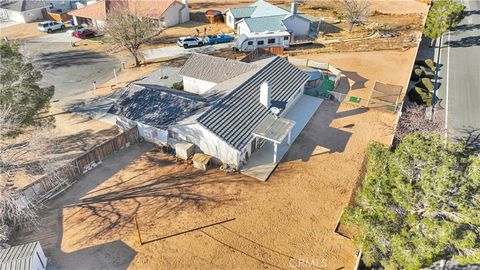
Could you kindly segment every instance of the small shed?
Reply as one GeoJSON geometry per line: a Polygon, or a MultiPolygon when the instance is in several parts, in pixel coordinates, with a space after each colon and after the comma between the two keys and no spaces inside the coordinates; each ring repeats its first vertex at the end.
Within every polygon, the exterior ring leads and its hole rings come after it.
{"type": "Polygon", "coordinates": [[[194,146],[193,144],[184,142],[185,143],[179,143],[175,144],[175,148],[176,156],[179,158],[186,160],[191,157],[194,153],[194,146]]]}
{"type": "Polygon", "coordinates": [[[195,155],[194,153],[193,159],[192,157],[194,167],[201,170],[206,171],[208,168],[208,166],[212,157],[209,155],[201,153],[196,153],[195,155]]]}
{"type": "Polygon", "coordinates": [[[47,263],[47,259],[43,251],[39,242],[34,242],[22,245],[14,246],[4,249],[0,249],[0,270],[42,270],[46,269],[47,263]]]}
{"type": "Polygon", "coordinates": [[[208,23],[212,24],[217,23],[223,23],[224,21],[223,15],[221,11],[217,10],[207,10],[205,13],[205,17],[208,23]]]}

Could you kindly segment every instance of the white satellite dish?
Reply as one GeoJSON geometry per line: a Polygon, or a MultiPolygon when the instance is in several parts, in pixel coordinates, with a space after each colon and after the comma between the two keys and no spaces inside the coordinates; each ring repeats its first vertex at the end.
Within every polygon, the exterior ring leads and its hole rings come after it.
{"type": "Polygon", "coordinates": [[[280,109],[276,107],[271,107],[270,110],[271,113],[275,115],[278,115],[280,113],[280,109]]]}

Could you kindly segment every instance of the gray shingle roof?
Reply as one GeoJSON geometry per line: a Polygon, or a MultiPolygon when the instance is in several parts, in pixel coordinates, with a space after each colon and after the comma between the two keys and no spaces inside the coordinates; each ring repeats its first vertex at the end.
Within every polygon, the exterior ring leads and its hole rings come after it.
{"type": "Polygon", "coordinates": [[[252,69],[252,66],[242,62],[234,60],[202,54],[192,54],[181,69],[178,75],[200,79],[206,81],[218,83],[230,79],[246,72],[252,69]]]}
{"type": "Polygon", "coordinates": [[[273,106],[283,109],[286,103],[298,89],[304,85],[309,76],[282,58],[277,56],[266,60],[262,60],[263,66],[256,72],[238,85],[237,87],[198,118],[198,122],[210,130],[237,149],[242,150],[252,137],[252,132],[263,120],[269,113],[269,109],[265,108],[259,101],[260,91],[260,86],[263,82],[268,81],[272,88],[271,97],[273,106]]]}
{"type": "Polygon", "coordinates": [[[236,8],[231,8],[229,9],[232,14],[235,17],[233,18],[239,19],[247,17],[250,17],[254,11],[255,11],[256,7],[240,7],[236,8]]]}
{"type": "Polygon", "coordinates": [[[287,29],[283,22],[284,16],[280,15],[280,16],[257,17],[255,18],[246,18],[244,19],[249,28],[251,32],[255,32],[276,31],[286,31],[287,29]]]}
{"type": "Polygon", "coordinates": [[[192,115],[198,110],[206,106],[207,102],[200,96],[183,91],[179,91],[155,85],[143,85],[130,84],[127,88],[125,92],[111,108],[108,112],[117,115],[122,116],[131,120],[136,121],[149,126],[165,129],[170,125],[182,120],[192,115]]]}
{"type": "Polygon", "coordinates": [[[39,0],[6,0],[4,1],[0,1],[0,8],[3,9],[14,10],[12,11],[22,12],[34,9],[43,8],[48,6],[45,1],[39,0]]]}
{"type": "Polygon", "coordinates": [[[18,270],[31,269],[32,267],[32,258],[35,254],[35,251],[40,242],[33,242],[27,244],[15,246],[8,248],[4,249],[0,249],[0,269],[9,269],[13,270],[18,269],[18,270]]]}
{"type": "Polygon", "coordinates": [[[288,10],[283,9],[267,2],[268,1],[259,0],[249,6],[252,7],[256,7],[255,9],[251,15],[251,17],[257,17],[276,16],[280,16],[278,15],[285,16],[289,16],[293,14],[288,10]]]}

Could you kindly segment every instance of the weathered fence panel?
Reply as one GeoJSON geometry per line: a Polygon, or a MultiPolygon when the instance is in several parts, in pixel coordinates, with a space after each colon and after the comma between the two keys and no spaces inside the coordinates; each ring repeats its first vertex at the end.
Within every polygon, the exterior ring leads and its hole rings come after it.
{"type": "Polygon", "coordinates": [[[48,174],[26,186],[20,190],[22,197],[20,200],[34,201],[42,199],[47,193],[51,193],[70,183],[74,182],[78,177],[97,166],[103,160],[113,153],[131,145],[139,141],[139,136],[138,129],[136,126],[97,146],[91,149],[85,153],[73,160],[68,162],[64,165],[56,170],[52,173],[48,174]]]}

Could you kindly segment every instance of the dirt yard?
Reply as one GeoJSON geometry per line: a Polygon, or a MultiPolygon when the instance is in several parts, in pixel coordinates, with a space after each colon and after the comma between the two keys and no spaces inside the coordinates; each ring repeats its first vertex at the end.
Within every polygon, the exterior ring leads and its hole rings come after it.
{"type": "Polygon", "coordinates": [[[214,168],[205,173],[184,164],[176,164],[173,158],[156,151],[148,151],[149,145],[136,145],[107,161],[99,168],[86,174],[70,190],[50,204],[43,213],[38,232],[25,230],[19,233],[16,242],[40,240],[51,259],[52,264],[65,269],[95,268],[110,269],[206,269],[247,269],[272,268],[288,269],[307,260],[322,269],[352,269],[355,262],[355,247],[351,241],[336,234],[334,230],[343,208],[349,200],[368,141],[373,139],[388,143],[390,132],[378,132],[384,127],[376,119],[385,117],[393,119],[393,115],[347,106],[338,107],[338,103],[327,101],[316,114],[272,176],[266,184],[241,175],[228,175],[214,168]],[[236,220],[159,240],[156,239],[232,218],[236,220]],[[144,244],[139,246],[133,216],[137,216],[144,244]]]}
{"type": "MultiPolygon", "coordinates": [[[[55,164],[59,166],[65,162],[72,159],[88,150],[95,145],[99,144],[109,139],[120,132],[118,128],[109,124],[82,116],[78,114],[71,113],[67,113],[53,106],[48,115],[53,116],[55,126],[51,134],[55,137],[54,141],[55,145],[50,152],[44,153],[44,156],[34,157],[30,157],[31,161],[40,161],[45,158],[55,159],[55,164]]],[[[15,178],[13,183],[15,187],[20,188],[28,184],[33,180],[38,179],[44,175],[38,174],[28,177],[24,173],[20,172],[15,174],[15,178]]],[[[21,141],[24,136],[21,135],[13,141],[21,141]]]]}

